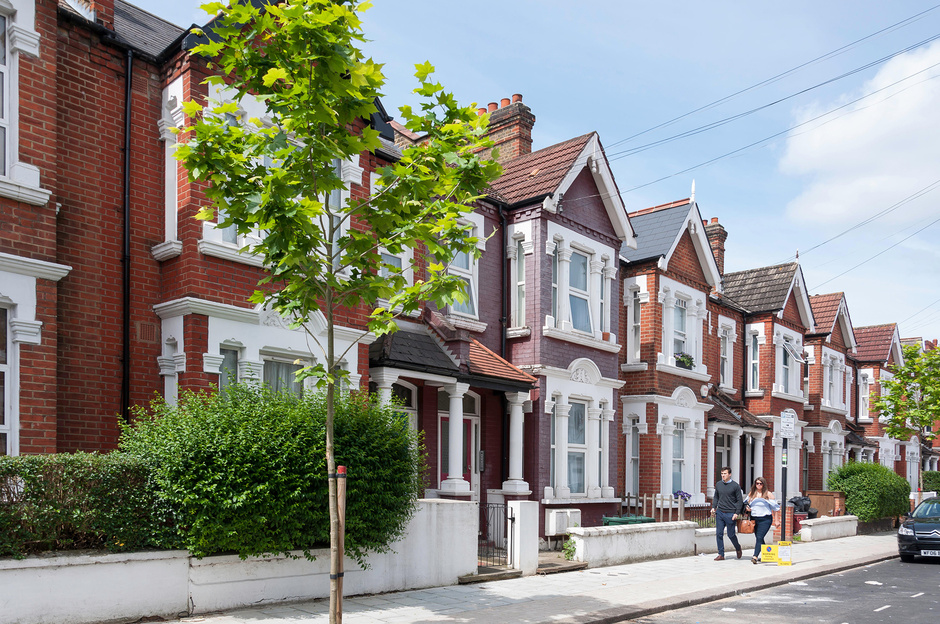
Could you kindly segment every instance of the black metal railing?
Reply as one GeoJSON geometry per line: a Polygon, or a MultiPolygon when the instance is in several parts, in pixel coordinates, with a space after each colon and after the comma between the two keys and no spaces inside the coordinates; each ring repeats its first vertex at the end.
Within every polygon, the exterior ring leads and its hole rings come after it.
{"type": "Polygon", "coordinates": [[[507,516],[507,505],[503,503],[481,503],[478,539],[478,568],[490,568],[509,567],[512,551],[512,530],[507,531],[507,525],[512,524],[516,518],[507,516]]]}

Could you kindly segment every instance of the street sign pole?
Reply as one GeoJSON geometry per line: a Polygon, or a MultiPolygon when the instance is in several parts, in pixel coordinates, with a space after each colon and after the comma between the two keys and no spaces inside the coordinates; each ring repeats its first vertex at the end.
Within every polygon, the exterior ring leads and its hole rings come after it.
{"type": "Polygon", "coordinates": [[[780,541],[786,541],[786,531],[787,497],[787,491],[786,487],[787,483],[788,445],[788,438],[784,436],[782,448],[782,494],[781,517],[781,536],[780,541]]]}

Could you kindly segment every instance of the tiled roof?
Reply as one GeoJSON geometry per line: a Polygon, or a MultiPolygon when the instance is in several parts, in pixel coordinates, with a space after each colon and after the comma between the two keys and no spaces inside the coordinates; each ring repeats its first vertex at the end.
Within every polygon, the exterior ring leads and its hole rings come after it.
{"type": "Polygon", "coordinates": [[[538,380],[533,376],[524,372],[483,345],[475,339],[471,339],[467,364],[471,373],[481,375],[535,384],[538,380]]]}
{"type": "Polygon", "coordinates": [[[691,209],[691,203],[687,199],[681,201],[635,212],[628,215],[631,224],[637,236],[636,249],[629,248],[626,244],[622,245],[620,255],[630,262],[636,262],[665,256],[670,250],[683,227],[691,209]]]}
{"type": "Polygon", "coordinates": [[[838,312],[844,295],[842,292],[819,295],[809,297],[812,310],[816,323],[816,331],[819,333],[832,333],[838,312]]]}
{"type": "Polygon", "coordinates": [[[789,291],[799,264],[795,262],[784,264],[724,274],[724,294],[753,313],[768,311],[776,311],[782,309],[786,302],[786,297],[789,291]]]}
{"type": "Polygon", "coordinates": [[[869,447],[878,447],[879,444],[864,437],[853,431],[849,431],[845,438],[845,444],[848,445],[864,446],[869,447]]]}
{"type": "Polygon", "coordinates": [[[114,7],[114,31],[120,39],[134,48],[154,57],[159,55],[183,33],[184,29],[164,20],[122,0],[115,0],[114,7]]]}
{"type": "Polygon", "coordinates": [[[503,173],[492,185],[492,189],[498,193],[507,203],[512,204],[554,192],[573,166],[577,157],[594,134],[589,133],[519,157],[503,164],[503,173]]]}
{"type": "Polygon", "coordinates": [[[894,334],[896,330],[896,323],[854,328],[857,342],[857,360],[864,362],[884,362],[888,360],[894,334]]]}
{"type": "Polygon", "coordinates": [[[403,328],[393,333],[383,335],[369,346],[370,366],[391,366],[453,375],[459,372],[458,366],[439,343],[425,330],[414,330],[403,328]]]}
{"type": "Polygon", "coordinates": [[[725,399],[723,393],[714,393],[705,400],[715,406],[708,413],[708,420],[719,421],[742,426],[765,429],[770,428],[767,424],[742,407],[732,405],[733,402],[725,399]]]}

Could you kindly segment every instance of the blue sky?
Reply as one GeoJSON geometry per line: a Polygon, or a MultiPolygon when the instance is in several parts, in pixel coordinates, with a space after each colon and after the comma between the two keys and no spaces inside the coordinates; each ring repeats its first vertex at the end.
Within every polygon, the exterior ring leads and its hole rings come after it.
{"type": "MultiPolygon", "coordinates": [[[[387,83],[383,100],[392,115],[401,104],[413,104],[413,64],[428,60],[437,67],[437,78],[463,102],[486,104],[520,92],[535,115],[534,150],[591,131],[599,132],[629,211],[688,197],[694,178],[698,203],[705,218],[717,217],[728,231],[726,271],[733,271],[790,261],[798,251],[810,293],[845,292],[855,326],[899,322],[902,337],[940,338],[940,221],[940,83],[940,41],[921,43],[940,34],[940,1],[716,2],[599,1],[592,3],[517,0],[462,2],[418,0],[374,0],[375,6],[363,15],[368,54],[385,65],[387,83]],[[846,46],[842,51],[665,127],[633,136],[846,46]],[[643,146],[756,109],[760,110],[706,131],[651,147],[643,146]],[[926,11],[920,18],[852,45],[856,41],[926,11]],[[685,170],[731,152],[736,153],[690,171],[685,170]],[[909,48],[886,62],[876,62],[909,48]]],[[[182,26],[205,21],[195,1],[185,0],[131,0],[138,6],[182,26]]]]}

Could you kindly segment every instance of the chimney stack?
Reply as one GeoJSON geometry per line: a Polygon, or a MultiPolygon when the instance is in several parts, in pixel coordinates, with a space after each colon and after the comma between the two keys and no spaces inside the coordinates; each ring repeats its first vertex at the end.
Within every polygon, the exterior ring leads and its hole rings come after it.
{"type": "Polygon", "coordinates": [[[489,104],[488,111],[490,115],[488,134],[499,151],[498,161],[504,163],[515,158],[531,153],[532,138],[531,132],[535,122],[535,118],[528,106],[523,103],[521,94],[513,94],[511,98],[501,98],[499,104],[493,102],[489,104]]]}
{"type": "Polygon", "coordinates": [[[717,217],[713,217],[710,223],[705,223],[705,232],[713,252],[720,275],[724,275],[725,244],[728,234],[726,230],[720,224],[717,217]]]}

